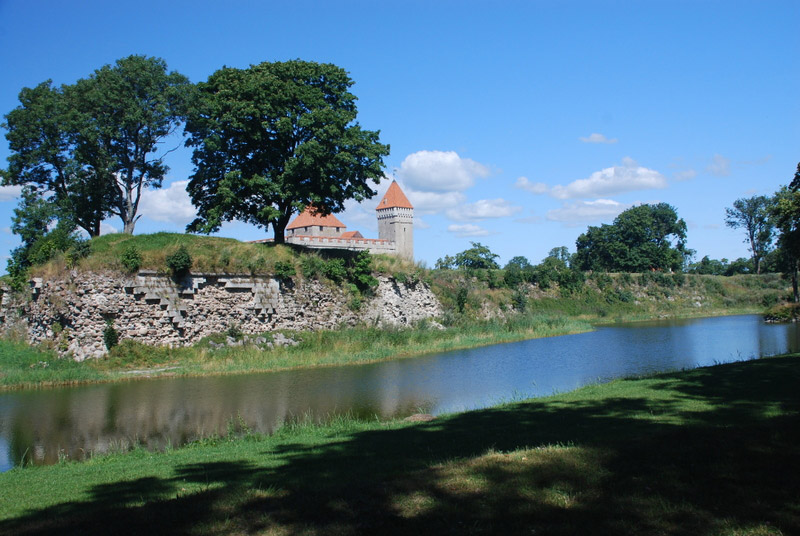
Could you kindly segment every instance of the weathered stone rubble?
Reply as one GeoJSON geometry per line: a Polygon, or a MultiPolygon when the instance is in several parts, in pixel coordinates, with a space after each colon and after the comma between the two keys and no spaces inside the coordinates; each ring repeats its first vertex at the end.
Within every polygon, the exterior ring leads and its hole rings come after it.
{"type": "Polygon", "coordinates": [[[77,360],[106,354],[103,335],[107,322],[112,322],[121,340],[132,339],[151,345],[185,346],[235,325],[244,334],[256,334],[278,330],[306,330],[329,329],[365,322],[398,326],[410,325],[422,319],[441,315],[441,306],[429,288],[422,282],[400,283],[392,278],[381,277],[374,296],[367,298],[358,310],[351,307],[351,295],[340,288],[314,280],[283,281],[267,276],[248,276],[224,274],[192,274],[177,283],[167,276],[143,271],[134,276],[73,271],[63,278],[33,279],[31,300],[12,299],[10,293],[4,291],[0,305],[0,330],[21,329],[32,344],[51,340],[62,355],[70,355],[77,360]]]}

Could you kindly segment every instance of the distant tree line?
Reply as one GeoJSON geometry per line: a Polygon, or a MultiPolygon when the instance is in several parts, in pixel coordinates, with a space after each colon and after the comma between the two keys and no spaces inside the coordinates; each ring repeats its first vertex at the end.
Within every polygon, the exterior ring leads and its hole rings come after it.
{"type": "Polygon", "coordinates": [[[745,258],[716,260],[705,256],[698,262],[690,262],[696,252],[686,247],[687,225],[678,215],[675,208],[665,203],[638,205],[623,212],[610,224],[589,227],[576,241],[576,252],[570,255],[567,247],[554,248],[540,264],[534,265],[524,256],[515,256],[500,270],[496,255],[486,246],[472,241],[470,248],[453,256],[447,255],[436,262],[436,269],[484,270],[490,286],[504,285],[513,288],[526,281],[545,289],[555,282],[565,292],[579,291],[584,281],[584,272],[619,272],[628,273],[667,272],[730,276],[740,274],[781,272],[792,282],[794,302],[798,302],[798,274],[800,270],[800,162],[793,179],[771,197],[762,195],[738,199],[725,212],[725,224],[730,228],[743,230],[751,257],[745,258]]]}

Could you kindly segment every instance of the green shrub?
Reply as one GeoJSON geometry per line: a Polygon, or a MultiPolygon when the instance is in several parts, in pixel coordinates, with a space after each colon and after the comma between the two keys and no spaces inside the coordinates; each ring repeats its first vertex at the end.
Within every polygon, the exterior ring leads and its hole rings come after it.
{"type": "Polygon", "coordinates": [[[80,260],[87,257],[91,254],[91,247],[89,241],[85,240],[76,242],[71,248],[70,246],[65,255],[65,260],[68,267],[71,268],[75,267],[80,260]]]}
{"type": "Polygon", "coordinates": [[[296,270],[294,266],[291,262],[283,261],[276,261],[274,267],[274,274],[276,278],[283,279],[288,279],[296,275],[296,270]]]}
{"type": "Polygon", "coordinates": [[[512,304],[515,310],[521,313],[524,313],[527,307],[527,303],[528,299],[526,293],[522,289],[518,289],[512,296],[512,304]]]}
{"type": "Polygon", "coordinates": [[[131,273],[137,272],[141,266],[143,260],[140,250],[134,245],[128,245],[122,253],[120,259],[121,263],[126,270],[131,273]]]}
{"type": "Polygon", "coordinates": [[[348,288],[351,293],[351,297],[348,303],[348,306],[350,310],[355,312],[361,309],[362,303],[362,295],[357,286],[352,283],[348,285],[348,288]]]}
{"type": "Polygon", "coordinates": [[[264,271],[266,267],[266,261],[263,256],[258,255],[247,260],[246,265],[247,268],[251,274],[255,274],[264,271]]]}
{"type": "Polygon", "coordinates": [[[379,284],[378,280],[372,276],[372,257],[368,251],[362,251],[357,254],[353,260],[352,266],[350,270],[349,277],[350,281],[356,285],[361,292],[368,291],[375,287],[379,284]]]}
{"type": "Polygon", "coordinates": [[[243,333],[239,325],[235,323],[230,323],[225,332],[225,335],[234,339],[238,341],[243,338],[243,333]]]}
{"type": "Polygon", "coordinates": [[[109,351],[119,343],[119,335],[113,324],[113,320],[110,319],[106,321],[106,326],[103,333],[104,344],[109,351]]]}
{"type": "Polygon", "coordinates": [[[326,262],[315,254],[310,254],[303,257],[301,261],[301,269],[304,278],[317,278],[320,274],[325,275],[326,262]]]}
{"type": "Polygon", "coordinates": [[[468,298],[469,292],[467,286],[462,286],[458,288],[456,295],[456,306],[459,313],[464,313],[465,308],[468,298]]]}
{"type": "Polygon", "coordinates": [[[188,274],[192,266],[193,260],[187,249],[183,244],[174,252],[166,257],[166,264],[173,276],[178,277],[188,274]]]}
{"type": "Polygon", "coordinates": [[[326,277],[335,283],[341,283],[347,276],[347,272],[344,261],[338,258],[334,258],[324,262],[323,273],[325,277],[326,277]]]}

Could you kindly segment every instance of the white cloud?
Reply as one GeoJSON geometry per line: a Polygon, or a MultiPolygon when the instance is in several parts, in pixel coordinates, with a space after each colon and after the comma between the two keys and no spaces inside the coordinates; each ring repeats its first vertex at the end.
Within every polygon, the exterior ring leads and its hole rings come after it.
{"type": "Polygon", "coordinates": [[[730,159],[727,158],[719,154],[715,154],[712,159],[712,163],[707,166],[706,171],[711,174],[715,176],[726,176],[730,175],[730,159]]]}
{"type": "Polygon", "coordinates": [[[436,214],[459,205],[465,202],[466,196],[460,192],[426,192],[413,190],[409,188],[404,188],[404,191],[415,210],[415,214],[436,214]]]}
{"type": "Polygon", "coordinates": [[[691,179],[695,177],[698,173],[693,169],[690,169],[678,172],[673,175],[673,179],[677,181],[683,181],[691,179]]]}
{"type": "Polygon", "coordinates": [[[605,135],[598,133],[593,133],[586,137],[580,137],[579,140],[584,143],[605,144],[613,144],[618,142],[617,138],[608,139],[605,135]]]}
{"type": "Polygon", "coordinates": [[[490,234],[489,230],[484,229],[479,226],[472,224],[465,224],[461,225],[453,224],[447,227],[448,231],[455,234],[460,237],[475,237],[486,236],[490,234]]]}
{"type": "Polygon", "coordinates": [[[536,183],[531,183],[527,177],[521,176],[516,180],[515,187],[521,189],[528,191],[535,194],[545,194],[549,192],[550,188],[545,184],[540,182],[536,183]]]}
{"type": "Polygon", "coordinates": [[[651,189],[661,189],[667,187],[667,180],[661,173],[638,165],[632,158],[624,157],[621,166],[614,166],[592,173],[589,178],[576,180],[566,186],[558,185],[551,188],[549,192],[551,196],[561,199],[586,198],[611,195],[631,191],[651,189]]]}
{"type": "Polygon", "coordinates": [[[404,183],[409,189],[427,192],[444,192],[463,191],[472,186],[477,178],[485,178],[491,173],[486,166],[470,159],[460,157],[455,151],[427,151],[423,150],[408,155],[395,172],[396,177],[404,183]]]}
{"type": "Polygon", "coordinates": [[[501,198],[489,200],[480,200],[476,202],[448,210],[446,214],[450,219],[458,221],[478,221],[486,219],[507,217],[521,210],[521,207],[513,205],[507,201],[501,198]]]}
{"type": "Polygon", "coordinates": [[[18,185],[13,185],[11,186],[0,186],[0,202],[5,202],[14,200],[20,196],[22,191],[22,186],[18,185]]]}
{"type": "Polygon", "coordinates": [[[414,228],[417,229],[427,229],[431,227],[431,225],[427,223],[427,222],[420,218],[415,217],[414,220],[414,228]]]}
{"type": "Polygon", "coordinates": [[[631,206],[608,199],[600,199],[593,201],[578,201],[570,203],[565,203],[561,208],[548,211],[546,217],[548,220],[566,223],[593,222],[608,220],[615,217],[631,206]]]}
{"type": "Polygon", "coordinates": [[[113,234],[118,233],[121,231],[112,225],[106,222],[101,222],[100,227],[100,235],[113,234]]]}
{"type": "Polygon", "coordinates": [[[4,227],[1,229],[3,233],[11,235],[13,232],[11,228],[7,226],[8,227],[4,227]]]}
{"type": "Polygon", "coordinates": [[[165,188],[154,190],[147,190],[142,193],[139,213],[148,218],[157,221],[181,225],[186,225],[196,217],[196,210],[192,204],[186,190],[187,180],[174,182],[165,188]]]}

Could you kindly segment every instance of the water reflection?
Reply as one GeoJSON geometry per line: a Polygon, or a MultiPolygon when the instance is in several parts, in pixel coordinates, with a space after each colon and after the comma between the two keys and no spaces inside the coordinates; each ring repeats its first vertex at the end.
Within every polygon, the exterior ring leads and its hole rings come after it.
{"type": "Polygon", "coordinates": [[[283,422],[300,418],[320,419],[347,412],[363,417],[403,416],[422,410],[440,413],[483,407],[519,396],[539,396],[617,377],[686,368],[798,350],[797,325],[766,325],[756,315],[683,321],[654,322],[601,328],[591,333],[521,342],[364,366],[301,370],[244,376],[155,380],[0,394],[0,470],[6,470],[23,458],[34,463],[54,463],[62,456],[79,459],[92,452],[103,453],[135,443],[154,449],[176,446],[211,434],[226,434],[229,426],[242,423],[256,432],[269,433],[283,422]]]}

